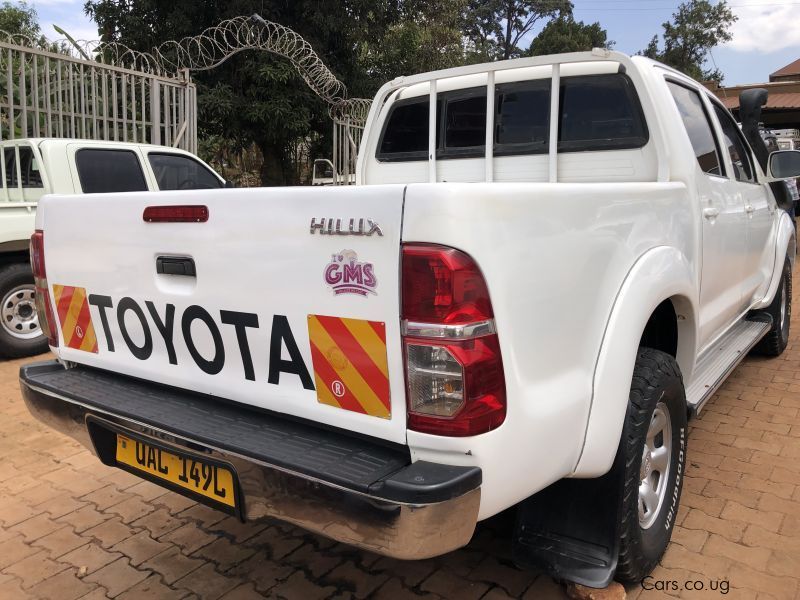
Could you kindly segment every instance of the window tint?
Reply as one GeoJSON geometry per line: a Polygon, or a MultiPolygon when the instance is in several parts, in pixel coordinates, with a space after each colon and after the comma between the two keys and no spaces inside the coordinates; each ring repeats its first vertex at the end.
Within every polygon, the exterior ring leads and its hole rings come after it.
{"type": "Polygon", "coordinates": [[[456,94],[444,94],[446,115],[445,130],[445,151],[467,148],[474,150],[479,148],[482,155],[486,139],[486,88],[479,90],[460,91],[456,94]]]}
{"type": "Polygon", "coordinates": [[[626,75],[618,74],[570,77],[562,79],[560,95],[559,151],[576,151],[633,148],[641,147],[647,143],[648,136],[641,108],[631,81],[626,75]]]}
{"type": "MultiPolygon", "coordinates": [[[[43,184],[38,164],[34,156],[32,148],[28,146],[20,146],[19,151],[21,174],[21,187],[26,188],[42,188],[43,184]]],[[[7,147],[4,151],[4,156],[6,172],[6,187],[18,187],[18,182],[15,151],[14,147],[7,147]]]]}
{"type": "Polygon", "coordinates": [[[714,110],[722,128],[723,136],[723,141],[729,152],[731,159],[733,171],[736,180],[755,183],[753,169],[748,148],[744,141],[738,126],[728,112],[713,102],[714,110]]]}
{"type": "Polygon", "coordinates": [[[167,153],[149,153],[148,158],[155,175],[160,190],[214,189],[222,188],[223,184],[217,177],[198,161],[190,157],[182,155],[167,153]]]}
{"type": "Polygon", "coordinates": [[[87,148],[79,150],[76,154],[76,163],[81,186],[84,193],[107,193],[120,192],[147,191],[146,181],[139,161],[135,153],[127,150],[96,149],[87,148]]]}
{"type": "Polygon", "coordinates": [[[379,148],[379,158],[412,159],[426,159],[428,147],[429,103],[429,98],[426,96],[412,101],[400,101],[393,106],[387,121],[379,148]]]}
{"type": "Polygon", "coordinates": [[[700,167],[703,172],[714,175],[725,175],[721,169],[718,151],[715,139],[700,97],[697,92],[672,82],[667,82],[668,86],[677,106],[700,167]]]}
{"type": "Polygon", "coordinates": [[[550,100],[551,81],[547,79],[500,85],[496,86],[495,151],[495,155],[512,154],[519,154],[540,151],[547,151],[549,138],[550,100]]]}

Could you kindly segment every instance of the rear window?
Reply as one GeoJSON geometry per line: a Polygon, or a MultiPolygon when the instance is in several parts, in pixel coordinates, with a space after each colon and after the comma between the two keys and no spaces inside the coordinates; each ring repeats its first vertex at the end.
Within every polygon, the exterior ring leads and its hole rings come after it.
{"type": "Polygon", "coordinates": [[[497,85],[494,155],[522,154],[547,151],[549,139],[550,97],[551,82],[550,79],[497,85]]]}
{"type": "MultiPolygon", "coordinates": [[[[31,147],[24,146],[20,146],[19,151],[21,178],[21,188],[42,188],[43,184],[38,164],[31,147]]],[[[16,162],[16,155],[14,147],[8,147],[4,149],[4,155],[6,179],[6,187],[18,187],[18,176],[16,162]]]]}
{"type": "MultiPolygon", "coordinates": [[[[561,79],[558,152],[570,152],[638,148],[648,143],[648,133],[640,104],[630,79],[624,73],[570,77],[561,79]]],[[[494,154],[498,156],[542,153],[548,150],[551,79],[543,79],[499,85],[495,86],[494,154]]],[[[437,98],[437,158],[482,157],[485,153],[486,127],[486,87],[481,87],[442,93],[437,98]]],[[[429,111],[429,98],[425,96],[399,102],[393,107],[386,122],[376,157],[382,161],[427,159],[429,111]]]]}
{"type": "Polygon", "coordinates": [[[378,151],[378,158],[401,160],[423,160],[427,159],[429,121],[429,100],[427,96],[423,98],[397,102],[392,108],[387,120],[387,124],[383,132],[378,151]]]}
{"type": "Polygon", "coordinates": [[[442,107],[446,116],[444,130],[444,146],[445,154],[449,151],[456,155],[463,151],[478,150],[482,155],[486,140],[486,87],[442,94],[442,107]]]}
{"type": "Polygon", "coordinates": [[[211,171],[198,161],[188,156],[169,153],[149,153],[148,158],[155,175],[160,190],[180,190],[213,189],[222,188],[224,184],[211,171]]]}
{"type": "Polygon", "coordinates": [[[147,191],[147,184],[138,158],[134,152],[127,150],[97,149],[86,148],[77,151],[75,160],[82,190],[85,193],[103,193],[147,191]]]}
{"type": "Polygon", "coordinates": [[[648,136],[641,108],[632,83],[626,75],[618,74],[570,77],[562,79],[560,95],[560,106],[559,151],[583,151],[638,148],[646,145],[648,136]]]}

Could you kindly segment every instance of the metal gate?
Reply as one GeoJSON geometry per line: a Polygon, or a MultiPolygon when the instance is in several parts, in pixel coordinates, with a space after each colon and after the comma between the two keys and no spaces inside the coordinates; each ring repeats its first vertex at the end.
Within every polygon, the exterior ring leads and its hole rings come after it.
{"type": "Polygon", "coordinates": [[[355,183],[356,163],[364,126],[359,124],[353,124],[352,119],[346,118],[344,119],[334,119],[333,140],[333,147],[334,185],[347,185],[355,183]]]}
{"type": "Polygon", "coordinates": [[[197,153],[197,98],[195,85],[191,82],[188,69],[182,70],[174,76],[150,73],[68,55],[66,46],[50,42],[47,50],[27,44],[25,38],[0,39],[0,140],[34,137],[78,138],[111,141],[125,141],[168,145],[197,153]]]}

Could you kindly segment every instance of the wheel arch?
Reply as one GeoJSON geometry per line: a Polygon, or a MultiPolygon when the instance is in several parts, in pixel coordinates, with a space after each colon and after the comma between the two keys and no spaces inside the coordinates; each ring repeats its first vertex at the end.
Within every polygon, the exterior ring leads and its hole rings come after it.
{"type": "Polygon", "coordinates": [[[643,254],[631,268],[619,291],[608,320],[595,367],[592,389],[592,398],[587,420],[583,447],[573,473],[573,477],[599,477],[611,468],[617,450],[625,416],[636,353],[643,340],[659,339],[659,349],[674,355],[685,379],[690,379],[696,354],[697,334],[697,291],[689,261],[679,250],[669,247],[656,247],[643,254]],[[654,337],[660,330],[671,331],[666,340],[654,337]]]}
{"type": "Polygon", "coordinates": [[[753,306],[754,310],[769,306],[774,298],[779,286],[785,260],[787,258],[789,259],[792,271],[794,269],[797,248],[796,235],[796,230],[788,213],[782,212],[778,225],[776,241],[775,256],[771,280],[764,297],[760,302],[753,306]]]}

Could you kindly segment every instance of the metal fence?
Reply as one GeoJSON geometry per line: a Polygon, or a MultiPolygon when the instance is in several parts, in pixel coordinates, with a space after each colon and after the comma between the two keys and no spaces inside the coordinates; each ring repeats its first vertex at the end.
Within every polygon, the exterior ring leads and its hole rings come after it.
{"type": "Polygon", "coordinates": [[[74,57],[62,52],[54,44],[53,51],[0,41],[0,140],[34,137],[76,138],[160,144],[177,147],[197,153],[197,98],[195,85],[191,82],[188,70],[182,70],[174,78],[74,57]]]}

